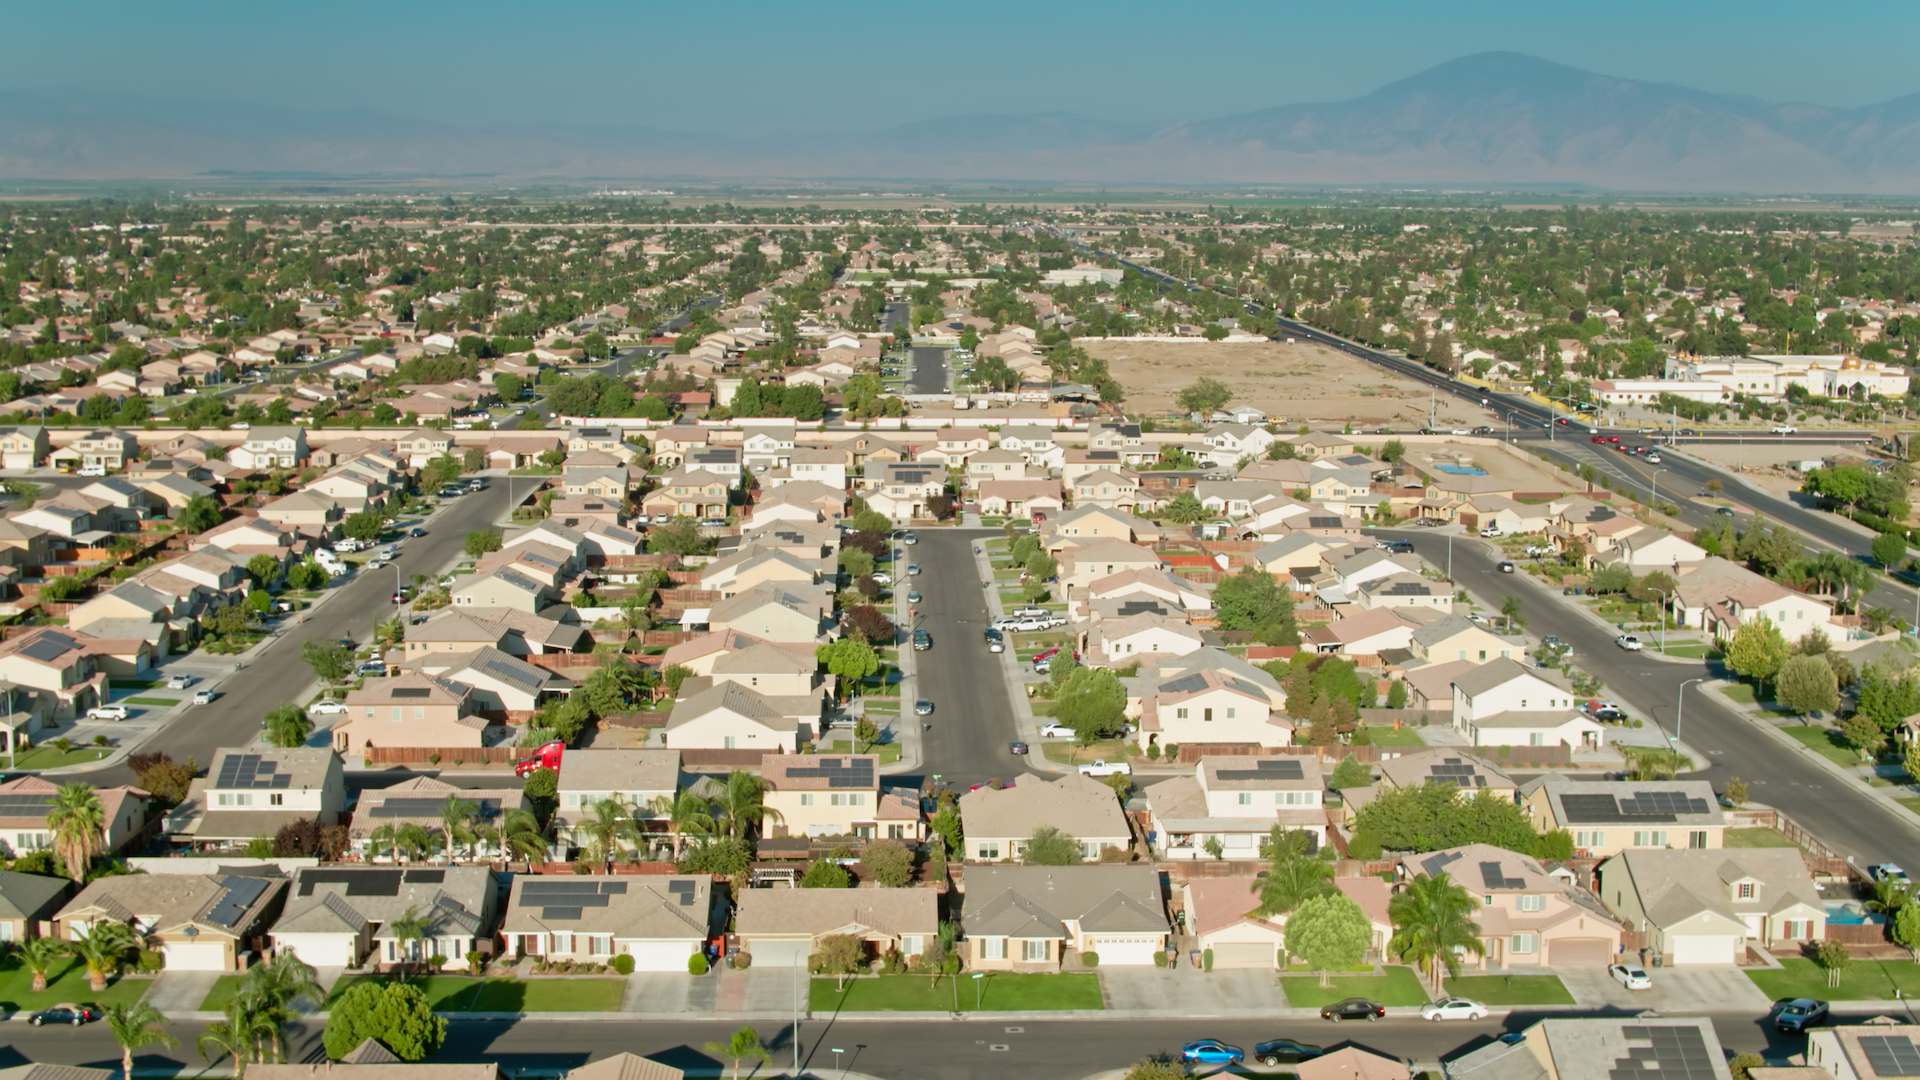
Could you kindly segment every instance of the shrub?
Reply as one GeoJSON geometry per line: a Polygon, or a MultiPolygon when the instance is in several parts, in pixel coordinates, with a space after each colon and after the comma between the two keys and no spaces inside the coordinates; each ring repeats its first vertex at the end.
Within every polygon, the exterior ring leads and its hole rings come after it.
{"type": "Polygon", "coordinates": [[[1156,742],[1148,745],[1146,752],[1146,756],[1151,760],[1158,761],[1161,756],[1161,746],[1156,742]]]}
{"type": "Polygon", "coordinates": [[[1080,953],[1080,960],[1083,967],[1091,969],[1097,968],[1099,961],[1099,954],[1095,951],[1088,950],[1080,953]]]}
{"type": "Polygon", "coordinates": [[[165,956],[163,952],[158,950],[143,950],[139,951],[137,959],[137,969],[142,972],[156,972],[164,969],[165,963],[165,956]]]}
{"type": "Polygon", "coordinates": [[[704,953],[695,953],[690,955],[687,964],[687,968],[690,974],[697,975],[702,975],[708,972],[708,966],[704,953]]]}
{"type": "Polygon", "coordinates": [[[1166,965],[1166,955],[1164,950],[1156,950],[1152,955],[1152,963],[1157,968],[1164,968],[1166,965]]]}
{"type": "Polygon", "coordinates": [[[429,760],[430,764],[437,765],[440,763],[441,758],[438,753],[433,753],[429,755],[429,760]]]}
{"type": "Polygon", "coordinates": [[[634,958],[629,954],[621,954],[612,959],[612,968],[618,974],[623,976],[632,975],[634,968],[634,958]]]}
{"type": "Polygon", "coordinates": [[[1213,949],[1209,948],[1203,951],[1202,958],[1203,970],[1210,972],[1213,970],[1214,960],[1214,953],[1213,949]]]}
{"type": "Polygon", "coordinates": [[[750,968],[752,961],[751,953],[747,951],[737,951],[730,955],[732,960],[734,968],[744,970],[750,968]]]}

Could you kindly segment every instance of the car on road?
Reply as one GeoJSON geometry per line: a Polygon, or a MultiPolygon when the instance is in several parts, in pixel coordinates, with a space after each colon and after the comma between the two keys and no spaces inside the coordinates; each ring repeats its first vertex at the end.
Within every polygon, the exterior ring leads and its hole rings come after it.
{"type": "Polygon", "coordinates": [[[1510,560],[1503,560],[1497,564],[1497,570],[1502,573],[1513,574],[1516,570],[1514,562],[1510,560]]]}
{"type": "Polygon", "coordinates": [[[923,596],[916,590],[910,590],[906,596],[907,601],[911,604],[917,604],[922,602],[923,596]]]}
{"type": "Polygon", "coordinates": [[[1646,457],[1647,462],[1653,464],[1661,464],[1664,458],[1657,452],[1649,452],[1646,457]]]}
{"type": "Polygon", "coordinates": [[[1736,512],[1730,507],[1721,506],[1716,508],[1715,512],[1716,516],[1721,516],[1732,517],[1736,516],[1736,512]]]}
{"type": "Polygon", "coordinates": [[[1041,727],[1040,736],[1048,738],[1056,738],[1060,737],[1069,738],[1075,737],[1076,733],[1075,728],[1060,722],[1049,722],[1041,727]]]}
{"type": "Polygon", "coordinates": [[[87,717],[94,720],[107,720],[124,721],[129,717],[130,711],[128,707],[122,704],[98,705],[88,710],[87,717]]]}
{"type": "Polygon", "coordinates": [[[1609,965],[1608,972],[1611,977],[1629,990],[1651,989],[1653,984],[1645,970],[1639,964],[1622,963],[1609,965]]]}
{"type": "Polygon", "coordinates": [[[1462,997],[1449,997],[1424,1004],[1419,1011],[1422,1019],[1433,1021],[1456,1019],[1478,1020],[1487,1016],[1487,1008],[1484,1004],[1462,997]]]}
{"type": "Polygon", "coordinates": [[[1698,435],[1698,432],[1694,429],[1689,428],[1687,429],[1681,429],[1676,433],[1680,436],[1687,437],[1693,437],[1698,435]]]}
{"type": "Polygon", "coordinates": [[[932,640],[928,632],[922,629],[913,630],[911,641],[913,649],[917,651],[926,651],[932,649],[932,640]]]}
{"type": "Polygon", "coordinates": [[[1775,1026],[1778,1031],[1803,1032],[1809,1027],[1818,1025],[1829,1016],[1829,1003],[1818,999],[1799,998],[1785,999],[1775,1003],[1775,1026]]]}
{"type": "Polygon", "coordinates": [[[1240,1049],[1216,1040],[1204,1039],[1186,1043],[1181,1050],[1181,1059],[1183,1063],[1198,1064],[1225,1064],[1238,1065],[1244,1060],[1244,1054],[1240,1049]]]}
{"type": "Polygon", "coordinates": [[[1384,1006],[1365,998],[1348,998],[1324,1007],[1320,1011],[1321,1018],[1337,1022],[1346,1020],[1363,1019],[1374,1022],[1386,1014],[1384,1006]]]}
{"type": "Polygon", "coordinates": [[[1616,645],[1627,651],[1639,651],[1643,650],[1643,644],[1637,636],[1632,634],[1622,634],[1616,638],[1616,645]]]}
{"type": "Polygon", "coordinates": [[[1024,756],[1029,754],[1029,747],[1027,743],[1018,740],[1014,740],[1009,743],[1009,752],[1016,756],[1024,756]]]}
{"type": "Polygon", "coordinates": [[[1779,424],[1770,428],[1771,433],[1785,435],[1796,433],[1796,429],[1793,425],[1779,424]]]}
{"type": "Polygon", "coordinates": [[[1908,874],[1898,865],[1891,863],[1872,865],[1868,869],[1869,877],[1876,881],[1888,879],[1904,884],[1909,884],[1908,874]]]}
{"type": "Polygon", "coordinates": [[[456,485],[444,485],[437,490],[437,494],[443,498],[456,498],[466,493],[466,489],[456,485]]]}
{"type": "Polygon", "coordinates": [[[179,674],[170,677],[166,684],[167,689],[177,690],[189,688],[197,680],[193,675],[179,674]]]}
{"type": "Polygon", "coordinates": [[[1005,640],[1001,632],[990,627],[985,631],[987,648],[990,653],[1001,653],[1005,651],[1005,640]]]}
{"type": "Polygon", "coordinates": [[[1404,539],[1386,540],[1382,546],[1383,550],[1391,554],[1412,553],[1414,549],[1412,542],[1404,539]]]}
{"type": "Polygon", "coordinates": [[[217,692],[211,689],[202,689],[195,692],[191,700],[194,705],[211,704],[218,696],[217,692]]]}
{"type": "Polygon", "coordinates": [[[311,715],[344,715],[349,711],[344,702],[331,699],[323,699],[312,703],[304,710],[311,715]]]}
{"type": "Polygon", "coordinates": [[[917,536],[910,531],[905,533],[902,539],[904,544],[911,545],[916,545],[918,542],[917,536]]]}
{"type": "Polygon", "coordinates": [[[910,564],[907,568],[907,572],[909,576],[918,576],[921,572],[921,568],[916,564],[910,564]]]}
{"type": "Polygon", "coordinates": [[[1131,766],[1125,762],[1119,762],[1109,763],[1102,759],[1085,765],[1081,765],[1078,770],[1081,774],[1096,777],[1103,777],[1113,775],[1127,775],[1131,773],[1131,766]]]}
{"type": "Polygon", "coordinates": [[[1590,437],[1590,443],[1599,444],[1605,443],[1607,440],[1606,436],[1595,435],[1590,437]]]}
{"type": "Polygon", "coordinates": [[[420,538],[426,535],[424,530],[416,527],[409,530],[407,534],[408,538],[420,538]]]}
{"type": "Polygon", "coordinates": [[[921,716],[928,716],[933,714],[934,710],[934,705],[929,699],[919,699],[915,701],[914,714],[921,716]]]}
{"type": "Polygon", "coordinates": [[[29,1022],[34,1026],[40,1026],[44,1024],[66,1024],[77,1027],[83,1024],[100,1020],[103,1014],[101,1010],[94,1006],[63,1003],[33,1013],[29,1022]]]}
{"type": "Polygon", "coordinates": [[[1322,1056],[1325,1052],[1321,1046],[1302,1043],[1291,1039],[1281,1038],[1256,1044],[1253,1051],[1254,1059],[1264,1065],[1296,1064],[1322,1056]]]}

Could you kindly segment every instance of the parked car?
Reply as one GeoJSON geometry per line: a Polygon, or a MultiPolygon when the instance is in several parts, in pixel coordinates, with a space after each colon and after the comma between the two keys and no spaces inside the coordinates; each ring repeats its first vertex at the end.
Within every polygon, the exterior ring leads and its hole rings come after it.
{"type": "Polygon", "coordinates": [[[1496,522],[1480,528],[1480,536],[1484,538],[1498,538],[1504,535],[1503,531],[1496,522]]]}
{"type": "Polygon", "coordinates": [[[1339,1022],[1344,1020],[1363,1019],[1374,1021],[1385,1015],[1385,1008],[1377,1003],[1365,998],[1349,998],[1321,1008],[1321,1015],[1323,1019],[1339,1022]]]}
{"type": "Polygon", "coordinates": [[[1525,555],[1536,558],[1549,557],[1555,554],[1554,548],[1548,544],[1532,544],[1525,549],[1525,555]]]}
{"type": "Polygon", "coordinates": [[[921,716],[928,716],[933,714],[934,710],[934,705],[930,700],[924,699],[918,699],[915,704],[914,709],[915,714],[921,716]]]}
{"type": "Polygon", "coordinates": [[[911,641],[913,649],[917,651],[926,651],[932,649],[932,640],[928,632],[922,629],[913,630],[911,641]]]}
{"type": "Polygon", "coordinates": [[[1301,1043],[1294,1040],[1282,1038],[1259,1043],[1254,1048],[1255,1059],[1261,1064],[1270,1066],[1286,1064],[1295,1064],[1324,1055],[1324,1050],[1320,1046],[1301,1043]]]}
{"type": "Polygon", "coordinates": [[[910,590],[906,596],[907,601],[911,604],[917,604],[923,602],[923,596],[916,590],[910,590]]]}
{"type": "Polygon", "coordinates": [[[1609,966],[1608,972],[1611,977],[1629,990],[1651,989],[1653,984],[1645,970],[1639,964],[1622,963],[1609,966]]]}
{"type": "Polygon", "coordinates": [[[1869,876],[1874,880],[1891,879],[1902,884],[1909,883],[1908,875],[1899,865],[1891,863],[1872,865],[1868,869],[1869,876]]]}
{"type": "Polygon", "coordinates": [[[1448,997],[1424,1004],[1420,1010],[1421,1018],[1432,1021],[1455,1019],[1479,1020],[1487,1015],[1486,1005],[1461,997],[1448,997]]]}
{"type": "Polygon", "coordinates": [[[1009,749],[1010,753],[1016,756],[1024,756],[1029,754],[1029,748],[1027,743],[1017,740],[1009,742],[1009,749]]]}
{"type": "Polygon", "coordinates": [[[420,538],[426,535],[424,530],[416,527],[409,530],[407,534],[408,538],[420,538]]]}
{"type": "Polygon", "coordinates": [[[917,576],[921,573],[921,569],[918,565],[910,564],[907,568],[907,572],[909,576],[917,576]]]}
{"type": "Polygon", "coordinates": [[[348,707],[343,702],[331,699],[324,699],[311,703],[305,711],[311,715],[345,715],[348,711],[348,707]]]}
{"type": "Polygon", "coordinates": [[[1384,542],[1381,547],[1390,554],[1412,553],[1414,549],[1412,542],[1404,539],[1392,539],[1384,542]]]}
{"type": "Polygon", "coordinates": [[[1510,574],[1516,572],[1516,567],[1514,562],[1510,560],[1502,560],[1497,565],[1497,570],[1502,573],[1506,573],[1510,574]]]}
{"type": "Polygon", "coordinates": [[[211,689],[202,689],[195,692],[192,698],[192,703],[196,705],[211,704],[218,696],[217,692],[211,689]]]}
{"type": "Polygon", "coordinates": [[[356,669],[357,674],[363,676],[385,676],[387,668],[383,661],[363,661],[356,669]]]}
{"type": "Polygon", "coordinates": [[[1628,651],[1639,651],[1643,650],[1643,644],[1637,636],[1632,634],[1624,634],[1616,637],[1616,644],[1621,648],[1628,651]]]}
{"type": "Polygon", "coordinates": [[[1823,1000],[1800,998],[1776,1002],[1775,1021],[1776,1029],[1780,1031],[1804,1032],[1808,1027],[1817,1026],[1828,1017],[1829,1003],[1823,1000]]]}
{"type": "Polygon", "coordinates": [[[1040,736],[1050,738],[1070,738],[1075,737],[1076,733],[1075,729],[1068,725],[1060,722],[1049,722],[1040,728],[1040,736]]]}
{"type": "Polygon", "coordinates": [[[1186,1043],[1181,1050],[1181,1060],[1185,1063],[1212,1064],[1240,1064],[1245,1056],[1240,1049],[1216,1040],[1206,1039],[1186,1043]]]}
{"type": "Polygon", "coordinates": [[[902,539],[904,544],[911,545],[916,545],[918,542],[917,536],[910,531],[905,533],[902,539]]]}
{"type": "Polygon", "coordinates": [[[123,721],[129,717],[130,711],[127,706],[121,704],[98,705],[89,709],[86,715],[89,719],[123,721]]]}
{"type": "Polygon", "coordinates": [[[885,586],[889,586],[893,584],[893,578],[889,573],[883,572],[879,572],[871,575],[876,584],[885,586]]]}
{"type": "Polygon", "coordinates": [[[1131,773],[1131,766],[1125,762],[1109,763],[1102,759],[1079,767],[1079,772],[1084,775],[1102,777],[1119,774],[1126,775],[1131,773]]]}
{"type": "Polygon", "coordinates": [[[197,680],[194,676],[183,674],[177,674],[168,679],[166,685],[168,689],[178,690],[188,688],[197,680]]]}
{"type": "Polygon", "coordinates": [[[1796,433],[1796,427],[1786,424],[1777,424],[1770,428],[1771,433],[1785,435],[1796,433]]]}
{"type": "Polygon", "coordinates": [[[98,1021],[103,1015],[102,1011],[94,1006],[63,1003],[55,1005],[32,1014],[30,1021],[33,1026],[40,1026],[47,1023],[66,1024],[77,1027],[90,1022],[98,1021]]]}
{"type": "Polygon", "coordinates": [[[443,498],[456,498],[466,493],[466,489],[452,484],[440,487],[436,493],[443,498]]]}

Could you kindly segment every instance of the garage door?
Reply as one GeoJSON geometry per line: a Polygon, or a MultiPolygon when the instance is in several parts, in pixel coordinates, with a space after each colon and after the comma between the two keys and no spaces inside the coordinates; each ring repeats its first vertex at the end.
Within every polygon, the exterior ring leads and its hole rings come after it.
{"type": "Polygon", "coordinates": [[[1558,939],[1549,943],[1548,962],[1550,966],[1564,966],[1583,965],[1600,966],[1610,963],[1613,950],[1612,941],[1596,938],[1558,939]]]}
{"type": "Polygon", "coordinates": [[[1215,968],[1272,969],[1277,966],[1276,947],[1270,943],[1246,942],[1227,942],[1212,945],[1215,968]]]}
{"type": "Polygon", "coordinates": [[[163,949],[166,969],[172,971],[221,971],[226,969],[226,946],[221,943],[167,943],[163,949]]]}
{"type": "Polygon", "coordinates": [[[752,955],[754,967],[805,967],[811,952],[811,943],[807,940],[759,940],[746,943],[746,949],[752,955]]]}
{"type": "Polygon", "coordinates": [[[1731,936],[1721,936],[1690,935],[1672,937],[1673,961],[1676,965],[1701,964],[1730,964],[1735,962],[1735,948],[1738,938],[1731,936]]]}
{"type": "Polygon", "coordinates": [[[1133,937],[1094,938],[1091,942],[1102,966],[1121,965],[1150,965],[1155,952],[1163,948],[1162,939],[1155,936],[1133,937]]]}
{"type": "Polygon", "coordinates": [[[316,967],[351,967],[357,958],[353,955],[356,939],[351,934],[291,934],[274,936],[274,945],[282,951],[291,950],[301,961],[316,967]]]}
{"type": "MultiPolygon", "coordinates": [[[[633,956],[636,970],[669,972],[674,971],[684,972],[690,955],[694,951],[695,943],[689,940],[670,941],[638,941],[628,943],[628,953],[633,956]]],[[[760,959],[756,950],[756,962],[760,959]]]]}

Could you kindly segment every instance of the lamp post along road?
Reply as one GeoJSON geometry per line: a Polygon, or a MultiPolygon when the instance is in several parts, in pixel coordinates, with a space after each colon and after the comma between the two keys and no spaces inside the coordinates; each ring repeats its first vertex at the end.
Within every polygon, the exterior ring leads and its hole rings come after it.
{"type": "Polygon", "coordinates": [[[1684,695],[1687,687],[1696,683],[1704,681],[1704,678],[1694,678],[1682,683],[1677,694],[1677,707],[1676,730],[1673,740],[1676,750],[1683,734],[1684,714],[1684,695]]]}

